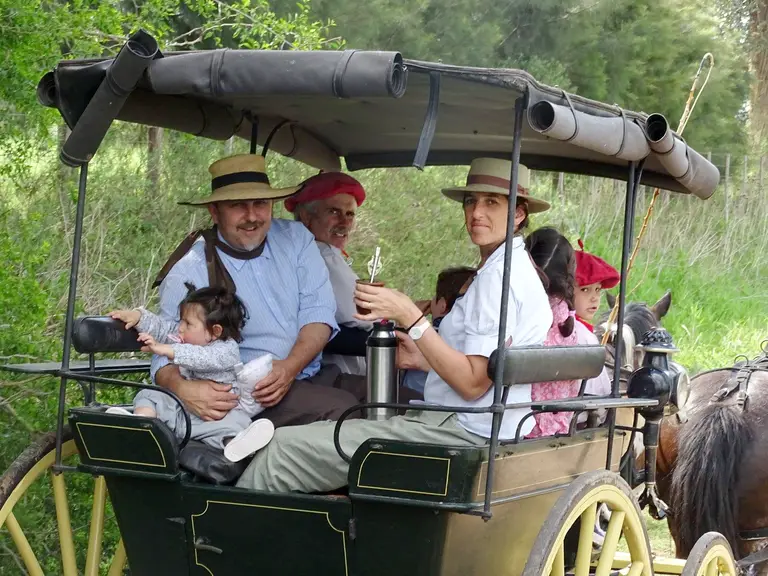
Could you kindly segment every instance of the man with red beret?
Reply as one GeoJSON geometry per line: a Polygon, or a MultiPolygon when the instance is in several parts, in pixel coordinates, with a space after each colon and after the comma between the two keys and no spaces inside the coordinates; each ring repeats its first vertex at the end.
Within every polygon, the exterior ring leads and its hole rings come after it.
{"type": "Polygon", "coordinates": [[[618,271],[599,257],[584,251],[583,241],[578,240],[580,250],[575,251],[576,261],[576,280],[575,303],[576,319],[593,332],[592,322],[599,306],[602,291],[615,287],[620,279],[618,271]]]}
{"type": "Polygon", "coordinates": [[[337,343],[332,341],[323,356],[324,364],[337,364],[343,373],[365,375],[365,339],[372,324],[354,319],[355,309],[353,297],[357,276],[350,266],[350,260],[344,249],[354,228],[357,208],[365,201],[365,188],[354,178],[341,172],[325,172],[312,177],[303,182],[298,193],[286,199],[284,203],[287,210],[293,213],[296,219],[304,224],[314,236],[318,247],[327,266],[337,305],[336,320],[343,332],[337,338],[337,343]],[[329,354],[328,351],[341,346],[341,341],[352,342],[360,356],[329,354]]]}

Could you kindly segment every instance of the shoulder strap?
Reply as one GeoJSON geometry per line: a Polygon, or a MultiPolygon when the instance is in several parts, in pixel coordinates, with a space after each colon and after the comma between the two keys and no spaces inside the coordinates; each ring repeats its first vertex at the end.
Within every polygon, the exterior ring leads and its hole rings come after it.
{"type": "Polygon", "coordinates": [[[201,231],[205,242],[205,254],[210,286],[215,286],[224,288],[234,294],[237,290],[233,280],[223,264],[218,254],[217,247],[217,234],[215,226],[201,231]]]}
{"type": "Polygon", "coordinates": [[[218,256],[216,245],[217,234],[215,226],[211,228],[198,230],[191,233],[186,237],[173,252],[158,274],[152,286],[154,288],[159,286],[173,267],[182,257],[188,253],[197,239],[202,236],[205,242],[205,254],[209,285],[223,287],[234,293],[236,289],[234,282],[218,256]]]}
{"type": "Polygon", "coordinates": [[[199,236],[203,233],[203,229],[189,233],[173,252],[158,274],[151,288],[157,288],[162,282],[173,267],[191,248],[199,236]]]}

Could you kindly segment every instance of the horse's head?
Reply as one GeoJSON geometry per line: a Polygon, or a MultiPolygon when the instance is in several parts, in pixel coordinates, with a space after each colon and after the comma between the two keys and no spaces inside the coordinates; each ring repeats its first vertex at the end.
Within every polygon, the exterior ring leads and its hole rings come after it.
{"type": "MultiPolygon", "coordinates": [[[[671,305],[671,291],[667,291],[654,305],[650,306],[643,302],[631,302],[625,305],[624,324],[622,328],[622,352],[621,367],[631,372],[641,366],[643,358],[642,352],[634,350],[636,345],[647,331],[661,326],[661,320],[667,313],[671,305]]],[[[602,314],[595,326],[595,334],[601,341],[606,331],[610,334],[607,341],[608,352],[612,355],[615,348],[615,341],[618,330],[617,323],[608,324],[610,311],[615,305],[615,297],[606,292],[609,310],[602,314]]]]}

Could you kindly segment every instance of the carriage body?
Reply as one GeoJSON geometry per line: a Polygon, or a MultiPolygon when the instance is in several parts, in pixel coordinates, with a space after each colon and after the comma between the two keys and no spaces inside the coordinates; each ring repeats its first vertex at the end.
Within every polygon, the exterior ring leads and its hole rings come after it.
{"type": "MultiPolygon", "coordinates": [[[[592,563],[592,526],[598,502],[610,502],[616,518],[613,547],[597,565],[597,573],[631,564],[634,576],[653,572],[649,545],[637,501],[617,474],[632,441],[629,429],[635,409],[657,405],[659,400],[620,398],[618,373],[612,395],[587,404],[582,397],[569,404],[529,407],[539,410],[614,411],[608,426],[573,430],[567,436],[500,442],[497,431],[487,446],[474,448],[428,445],[371,438],[351,456],[348,491],[337,494],[281,494],[235,489],[231,469],[192,457],[159,420],[107,414],[92,394],[95,383],[116,384],[115,375],[148,370],[146,362],[95,359],[96,352],[120,352],[119,339],[91,340],[73,320],[80,238],[75,242],[63,361],[57,366],[10,366],[13,370],[53,375],[85,384],[85,405],[66,412],[62,391],[57,434],[42,439],[16,470],[18,481],[0,488],[0,520],[18,534],[12,510],[33,474],[80,471],[97,477],[94,503],[103,507],[92,519],[92,535],[104,521],[103,504],[108,492],[122,539],[108,573],[119,575],[126,560],[132,574],[390,575],[553,574],[574,555],[578,573],[592,563]],[[70,362],[70,347],[90,356],[86,363],[70,362]],[[629,557],[615,550],[620,536],[628,538],[629,557]],[[63,463],[75,452],[80,456],[75,469],[63,463]]],[[[544,86],[522,71],[466,68],[404,60],[398,54],[377,52],[307,53],[220,50],[160,55],[148,34],[138,33],[115,59],[65,62],[41,81],[38,91],[42,103],[57,108],[73,131],[61,154],[64,163],[82,168],[77,217],[82,224],[87,167],[113,119],[159,126],[220,140],[236,135],[320,169],[338,170],[342,156],[348,169],[467,164],[477,156],[513,157],[512,183],[516,183],[518,161],[538,170],[558,170],[627,180],[624,258],[628,253],[637,188],[644,183],[707,199],[719,180],[718,170],[669,129],[662,118],[623,110],[544,86]]],[[[568,367],[540,356],[534,380],[510,369],[508,353],[500,342],[501,369],[493,371],[497,405],[505,386],[556,379],[568,367]]],[[[97,574],[102,543],[97,534],[88,552],[86,574],[97,574]]],[[[578,378],[596,376],[594,362],[588,363],[578,378]]],[[[63,558],[64,574],[75,574],[74,560],[63,558]]],[[[58,514],[66,505],[53,480],[58,514]]],[[[62,556],[72,555],[72,543],[61,538],[62,556]]],[[[670,572],[680,573],[683,565],[670,562],[670,572]]],[[[622,282],[619,310],[620,323],[625,290],[622,282]]]]}
{"type": "MultiPolygon", "coordinates": [[[[487,470],[488,448],[449,447],[371,439],[357,450],[350,465],[348,494],[316,495],[268,493],[210,484],[180,466],[176,443],[164,424],[155,420],[107,414],[100,408],[76,408],[71,411],[70,424],[80,458],[79,470],[104,477],[132,571],[137,574],[283,574],[354,575],[381,576],[395,573],[452,576],[471,574],[520,574],[549,511],[567,486],[581,475],[604,468],[608,429],[583,430],[572,437],[539,439],[500,447],[495,470],[493,517],[489,522],[465,512],[482,507],[487,470]]],[[[620,447],[627,448],[627,433],[616,432],[620,447]]],[[[616,473],[623,450],[616,450],[612,467],[616,473]]]]}

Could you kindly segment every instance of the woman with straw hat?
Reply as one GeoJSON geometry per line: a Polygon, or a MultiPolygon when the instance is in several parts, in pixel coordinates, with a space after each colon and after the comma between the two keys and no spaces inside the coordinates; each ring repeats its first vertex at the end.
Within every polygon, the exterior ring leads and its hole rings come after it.
{"type": "MultiPolygon", "coordinates": [[[[394,289],[361,285],[355,293],[355,303],[372,311],[358,319],[366,321],[387,317],[408,328],[408,337],[402,337],[399,353],[399,367],[428,371],[424,394],[427,403],[445,406],[479,407],[491,405],[493,397],[492,383],[487,374],[489,356],[497,348],[499,333],[499,314],[502,292],[511,166],[511,161],[482,158],[472,162],[465,186],[446,188],[442,194],[462,204],[466,228],[471,240],[479,249],[481,261],[476,274],[464,288],[463,294],[442,321],[439,335],[410,298],[394,289]]],[[[241,477],[237,486],[263,490],[317,492],[334,490],[347,484],[348,465],[337,453],[333,442],[334,423],[317,423],[278,430],[271,444],[257,455],[241,477]]],[[[421,411],[416,409],[384,421],[354,420],[341,425],[340,440],[343,450],[350,455],[370,437],[453,445],[484,445],[491,436],[491,414],[421,411]]],[[[510,281],[506,341],[517,346],[542,344],[552,322],[552,314],[544,287],[524,247],[522,236],[512,241],[512,277],[510,281]]],[[[528,193],[528,170],[520,165],[517,208],[514,213],[514,226],[517,234],[525,227],[529,213],[545,211],[550,205],[528,193]]],[[[527,410],[507,410],[501,427],[500,439],[512,439],[527,410]]],[[[510,389],[509,402],[530,402],[530,386],[515,386],[510,389]]],[[[530,432],[534,422],[530,418],[522,425],[522,436],[530,432]]]]}

